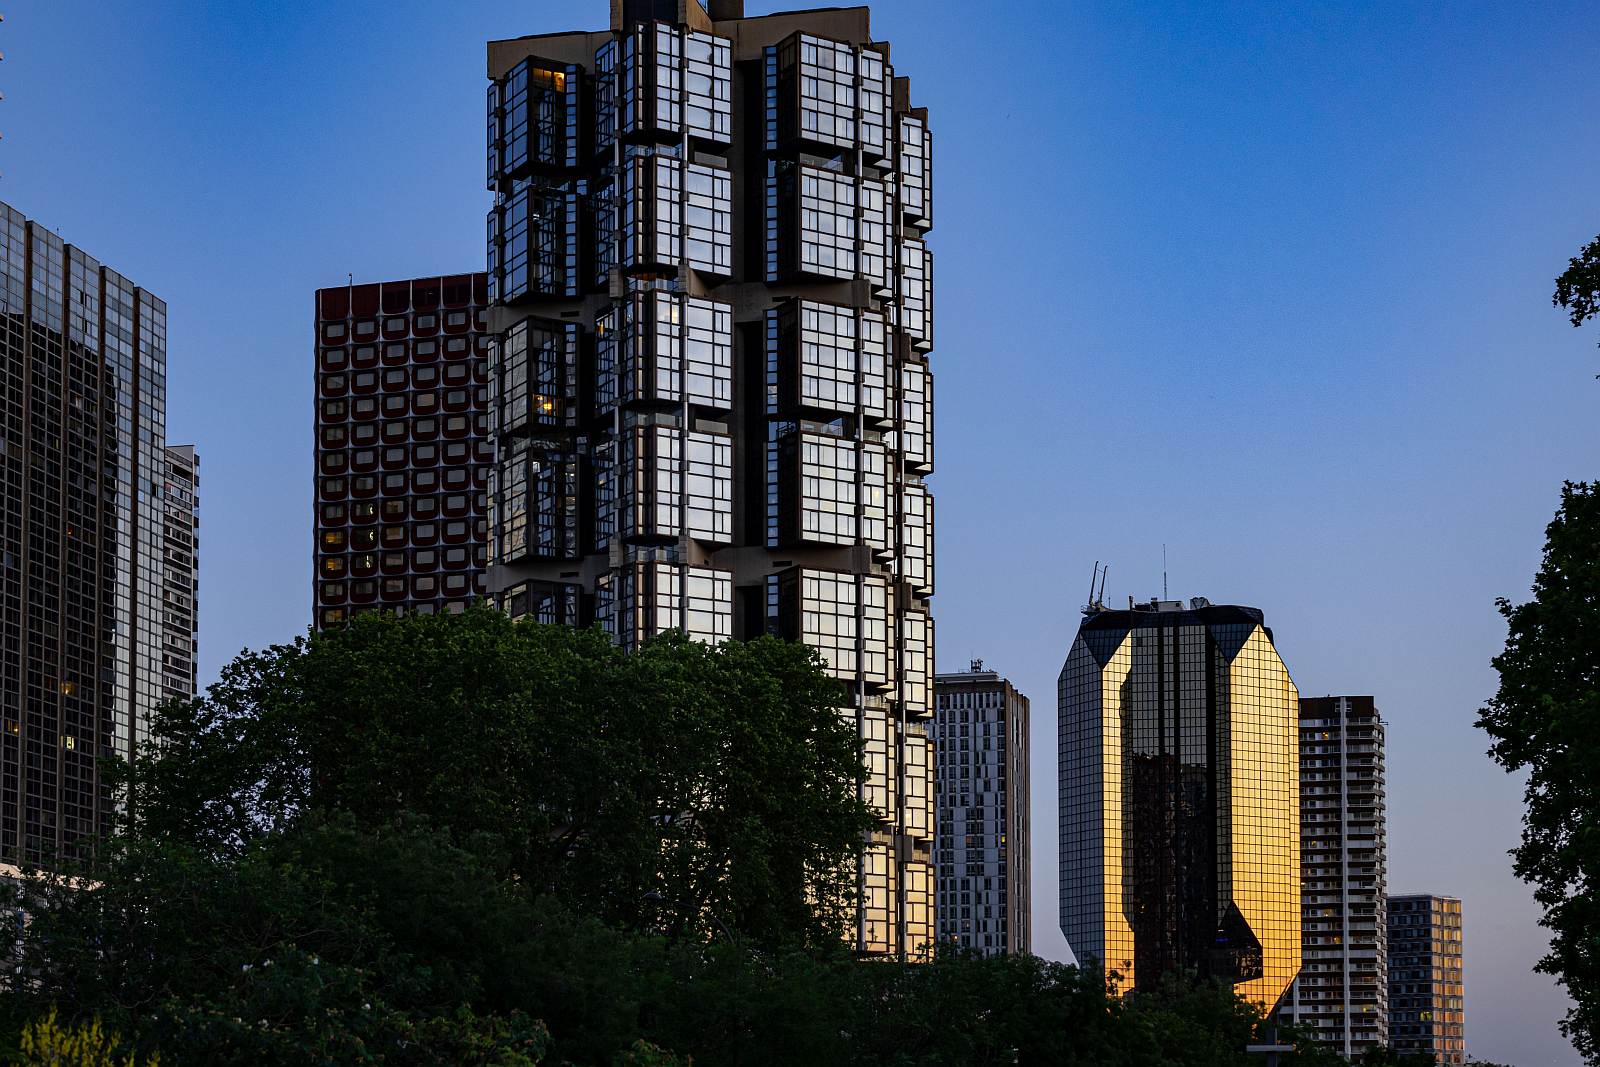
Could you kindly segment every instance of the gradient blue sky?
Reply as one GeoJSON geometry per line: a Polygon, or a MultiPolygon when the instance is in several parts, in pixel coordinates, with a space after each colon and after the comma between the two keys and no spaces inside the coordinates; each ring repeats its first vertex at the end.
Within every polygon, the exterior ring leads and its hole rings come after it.
{"type": "MultiPolygon", "coordinates": [[[[949,670],[981,655],[1034,698],[1035,949],[1064,958],[1055,911],[1054,683],[1096,558],[1111,564],[1108,598],[1159,593],[1162,543],[1168,545],[1172,594],[1260,605],[1304,694],[1375,693],[1390,723],[1390,888],[1465,898],[1469,1049],[1528,1067],[1579,1062],[1555,1028],[1565,1002],[1529,968],[1544,946],[1529,893],[1508,873],[1521,785],[1489,764],[1471,720],[1496,683],[1487,662],[1504,639],[1493,598],[1525,594],[1562,479],[1600,477],[1600,350],[1549,306],[1552,275],[1600,225],[1599,42],[1592,3],[973,3],[879,0],[872,22],[936,128],[939,660],[949,670]]],[[[0,33],[0,195],[171,303],[171,436],[203,450],[202,669],[302,630],[309,614],[312,290],[323,285],[483,268],[483,40],[605,24],[605,0],[255,4],[166,0],[11,0],[0,33]]],[[[749,0],[751,14],[801,6],[749,0]]]]}

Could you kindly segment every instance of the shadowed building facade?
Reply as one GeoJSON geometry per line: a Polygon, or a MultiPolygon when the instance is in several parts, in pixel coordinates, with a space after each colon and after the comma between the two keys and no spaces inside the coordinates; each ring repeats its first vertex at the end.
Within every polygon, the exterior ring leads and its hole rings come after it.
{"type": "Polygon", "coordinates": [[[15,864],[83,855],[87,839],[108,831],[118,799],[102,776],[103,757],[132,757],[154,707],[166,697],[193,695],[195,647],[193,450],[165,444],[167,345],[166,303],[41,225],[0,203],[0,601],[0,863],[15,864]]]}
{"type": "Polygon", "coordinates": [[[510,614],[566,624],[601,624],[625,648],[672,627],[709,642],[771,634],[811,644],[841,683],[867,753],[861,794],[879,813],[860,872],[856,949],[867,954],[917,954],[933,942],[930,598],[933,591],[931,468],[931,145],[925,112],[910,107],[908,82],[893,75],[887,44],[872,39],[865,7],[744,17],[740,0],[614,0],[609,29],[498,40],[488,44],[488,254],[496,447],[489,589],[510,614]]]}
{"type": "Polygon", "coordinates": [[[954,942],[985,955],[1031,952],[1031,877],[1029,819],[1029,700],[1005,679],[976,660],[969,671],[936,675],[935,775],[937,843],[936,852],[936,915],[940,942],[954,942]]]}
{"type": "Polygon", "coordinates": [[[1060,843],[1060,925],[1077,959],[1095,958],[1122,976],[1122,989],[1153,985],[1164,973],[1186,970],[1227,981],[1244,997],[1270,1009],[1289,986],[1301,962],[1298,745],[1298,694],[1257,608],[1217,605],[1196,597],[1192,602],[1153,601],[1122,611],[1091,604],[1061,672],[1058,687],[1060,843]]]}
{"type": "Polygon", "coordinates": [[[488,545],[487,496],[494,451],[489,438],[487,280],[484,274],[463,274],[333,287],[317,291],[315,301],[316,363],[314,578],[314,625],[319,629],[338,625],[355,613],[380,609],[399,613],[457,611],[484,595],[488,545]]]}
{"type": "Polygon", "coordinates": [[[1420,893],[1387,898],[1388,998],[1390,1047],[1397,1052],[1432,1056],[1443,1067],[1459,1067],[1467,1062],[1464,1020],[1463,936],[1461,899],[1420,893]]]}
{"type": "Polygon", "coordinates": [[[1327,696],[1300,700],[1300,733],[1303,965],[1280,1016],[1326,1047],[1350,1060],[1389,1043],[1386,923],[1386,856],[1385,725],[1371,696],[1327,696]]]}

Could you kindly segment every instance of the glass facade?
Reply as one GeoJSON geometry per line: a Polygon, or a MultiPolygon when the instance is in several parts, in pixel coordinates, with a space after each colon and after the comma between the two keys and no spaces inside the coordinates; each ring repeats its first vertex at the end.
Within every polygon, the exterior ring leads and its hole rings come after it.
{"type": "MultiPolygon", "coordinates": [[[[318,629],[341,624],[355,612],[380,609],[402,612],[459,611],[484,592],[488,552],[487,493],[495,457],[489,431],[489,348],[493,337],[485,330],[487,279],[481,273],[322,289],[316,295],[316,351],[314,623],[318,629]]],[[[499,415],[508,433],[525,434],[574,416],[575,338],[528,323],[507,334],[499,415]]],[[[520,526],[501,535],[526,553],[556,542],[561,532],[557,519],[540,528],[540,513],[520,514],[520,526]]],[[[529,480],[546,472],[519,470],[529,480]]]]}
{"type": "Polygon", "coordinates": [[[1093,604],[1066,659],[1058,685],[1061,927],[1077,958],[1094,957],[1121,976],[1121,988],[1137,988],[1177,969],[1229,981],[1240,995],[1268,1010],[1274,1007],[1301,966],[1298,694],[1256,609],[1210,605],[1196,598],[1188,609],[1178,602],[1153,602],[1128,611],[1107,611],[1093,604]]]}
{"type": "Polygon", "coordinates": [[[1463,950],[1461,901],[1457,898],[1422,895],[1388,897],[1387,904],[1388,992],[1390,1048],[1399,1053],[1429,1055],[1446,1067],[1460,1067],[1467,1062],[1464,1020],[1463,950]]]}
{"type": "Polygon", "coordinates": [[[933,943],[932,622],[927,605],[933,591],[931,373],[930,142],[926,118],[869,35],[865,8],[718,21],[691,4],[694,26],[674,24],[678,6],[628,2],[615,6],[613,31],[519,38],[489,44],[490,295],[495,323],[496,447],[489,590],[513,614],[578,625],[600,624],[625,648],[670,628],[710,642],[773,633],[814,645],[848,688],[847,707],[869,752],[860,791],[880,815],[861,868],[856,948],[867,954],[919,954],[933,943]]]}
{"type": "Polygon", "coordinates": [[[194,466],[192,449],[169,449],[165,442],[166,304],[5,204],[0,206],[0,552],[0,861],[17,864],[84,855],[90,838],[108,830],[118,799],[99,775],[102,756],[133,756],[152,708],[165,697],[193,695],[195,615],[194,466]]]}
{"type": "Polygon", "coordinates": [[[939,674],[935,683],[937,706],[935,721],[937,845],[935,849],[938,935],[941,941],[954,942],[985,955],[1031,951],[1029,738],[1030,702],[1007,681],[974,660],[970,672],[939,674]]]}

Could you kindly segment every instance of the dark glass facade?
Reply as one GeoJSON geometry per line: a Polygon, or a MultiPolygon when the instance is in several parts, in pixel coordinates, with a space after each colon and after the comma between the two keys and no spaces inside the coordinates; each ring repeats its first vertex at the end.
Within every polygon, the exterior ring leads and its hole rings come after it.
{"type": "Polygon", "coordinates": [[[969,671],[935,675],[935,692],[936,904],[938,936],[941,942],[955,942],[985,955],[1031,951],[1031,846],[1029,810],[1029,701],[1006,680],[974,660],[969,671]]]}
{"type": "Polygon", "coordinates": [[[736,0],[621,5],[610,32],[552,34],[489,43],[489,253],[497,440],[490,589],[511,613],[582,625],[599,622],[626,648],[671,627],[709,641],[771,633],[813,644],[846,686],[869,759],[861,790],[881,815],[861,871],[857,948],[868,954],[918,954],[933,942],[931,696],[933,545],[931,386],[931,136],[860,7],[745,18],[736,0]]]}
{"type": "MultiPolygon", "coordinates": [[[[493,460],[488,393],[487,277],[480,273],[321,289],[316,294],[315,540],[314,621],[318,629],[340,624],[355,612],[380,609],[402,612],[459,611],[484,593],[488,552],[487,491],[493,460]]],[[[529,351],[527,335],[518,335],[517,385],[524,390],[545,388],[566,373],[562,352],[529,351]]],[[[549,417],[543,410],[529,419],[549,417]]]]}
{"type": "Polygon", "coordinates": [[[1462,902],[1457,898],[1425,895],[1389,896],[1387,906],[1389,1046],[1398,1053],[1430,1055],[1444,1067],[1459,1067],[1467,1062],[1464,1017],[1462,902]]]}
{"type": "Polygon", "coordinates": [[[1122,611],[1091,605],[1061,672],[1058,688],[1061,928],[1078,959],[1097,958],[1133,989],[1180,969],[1227,981],[1245,998],[1271,1010],[1288,987],[1301,964],[1298,694],[1257,608],[1212,605],[1198,598],[1190,603],[1155,601],[1122,611]]]}
{"type": "Polygon", "coordinates": [[[186,452],[165,445],[166,303],[8,206],[0,204],[0,537],[0,862],[15,864],[83,854],[87,839],[107,830],[117,799],[100,775],[101,757],[133,755],[151,709],[167,696],[192,694],[194,681],[194,486],[178,470],[186,452]]]}

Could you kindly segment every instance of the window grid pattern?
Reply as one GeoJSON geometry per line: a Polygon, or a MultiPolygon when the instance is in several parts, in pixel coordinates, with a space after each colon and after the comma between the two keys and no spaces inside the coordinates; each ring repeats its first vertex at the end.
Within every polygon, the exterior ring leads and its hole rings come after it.
{"type": "MultiPolygon", "coordinates": [[[[324,289],[317,292],[317,382],[314,625],[321,629],[342,624],[354,613],[379,609],[406,612],[458,611],[484,593],[489,551],[490,484],[496,465],[489,424],[492,335],[487,332],[487,277],[480,273],[324,289]]],[[[545,343],[538,322],[528,322],[506,336],[501,357],[501,395],[514,398],[501,412],[519,432],[532,428],[541,357],[561,362],[562,327],[545,343]],[[542,342],[551,353],[535,351],[542,342]]],[[[503,498],[496,503],[513,521],[500,540],[513,545],[529,539],[528,518],[503,498]]],[[[507,458],[501,480],[514,485],[516,464],[527,459],[527,440],[518,436],[517,459],[507,458]]]]}
{"type": "Polygon", "coordinates": [[[715,645],[732,637],[732,573],[725,570],[659,561],[636,562],[603,575],[597,587],[597,619],[621,648],[633,649],[657,634],[678,629],[693,639],[715,645]]]}
{"type": "Polygon", "coordinates": [[[898,155],[897,162],[899,202],[902,217],[910,224],[926,229],[931,225],[932,211],[931,159],[932,139],[925,119],[911,115],[902,115],[897,119],[898,139],[898,155]]]}
{"type": "Polygon", "coordinates": [[[886,327],[881,313],[807,300],[794,300],[767,311],[768,413],[853,414],[876,426],[888,419],[887,360],[886,327]]]}
{"type": "Polygon", "coordinates": [[[1303,698],[1300,703],[1300,787],[1302,878],[1302,967],[1280,1016],[1329,1050],[1354,1061],[1369,1049],[1389,1046],[1387,948],[1385,915],[1386,863],[1384,724],[1370,696],[1303,698]]]}
{"type": "Polygon", "coordinates": [[[1287,988],[1301,964],[1297,692],[1253,609],[1202,608],[1187,612],[1163,608],[1091,614],[1081,629],[1058,681],[1061,926],[1078,958],[1096,957],[1124,976],[1123,989],[1157,981],[1162,973],[1186,967],[1225,980],[1250,1001],[1270,1007],[1287,988]]]}
{"type": "Polygon", "coordinates": [[[0,206],[0,518],[0,860],[17,865],[87,857],[97,836],[108,832],[120,799],[99,774],[104,757],[134,758],[149,713],[165,697],[193,695],[194,555],[192,463],[178,473],[168,465],[193,453],[165,445],[166,304],[8,206],[0,206]]]}
{"type": "Polygon", "coordinates": [[[494,377],[497,385],[496,407],[500,433],[509,436],[575,426],[577,414],[579,328],[572,324],[529,318],[514,324],[495,345],[494,377]]]}
{"type": "Polygon", "coordinates": [[[1029,787],[1028,765],[1029,701],[1004,679],[975,660],[972,671],[938,675],[935,684],[937,707],[932,727],[935,732],[937,837],[935,848],[938,936],[987,956],[1030,951],[1031,904],[1028,825],[1029,787]]]}
{"type": "Polygon", "coordinates": [[[710,543],[729,543],[732,531],[732,439],[725,434],[702,431],[684,432],[672,425],[649,424],[630,427],[618,438],[614,461],[597,472],[597,478],[610,484],[601,491],[601,510],[608,513],[600,522],[601,545],[615,535],[629,541],[671,541],[682,535],[710,543]]]}
{"type": "Polygon", "coordinates": [[[579,293],[579,191],[538,185],[525,185],[506,195],[498,197],[488,219],[488,285],[491,302],[514,303],[534,295],[576,297],[579,293]]]}
{"type": "Polygon", "coordinates": [[[732,307],[712,300],[659,291],[637,293],[597,314],[595,331],[596,413],[605,416],[620,406],[675,407],[685,403],[709,409],[728,410],[732,405],[732,307]]]}
{"type": "Polygon", "coordinates": [[[638,27],[620,39],[603,44],[596,54],[596,147],[601,154],[608,152],[617,138],[644,136],[667,141],[687,136],[718,144],[731,143],[732,59],[731,41],[717,35],[656,24],[638,27]]]}
{"type": "MultiPolygon", "coordinates": [[[[582,223],[582,239],[561,264],[560,293],[541,293],[538,225],[553,228],[545,211],[526,216],[523,258],[492,252],[491,264],[509,263],[508,320],[522,296],[540,296],[538,316],[572,318],[593,331],[577,356],[584,407],[568,425],[531,427],[525,434],[568,446],[579,465],[580,539],[585,558],[578,610],[585,623],[608,611],[624,564],[733,563],[737,581],[765,583],[772,611],[776,543],[807,546],[809,570],[837,568],[854,586],[850,712],[874,745],[871,779],[883,818],[880,838],[861,872],[861,951],[921,952],[933,939],[931,824],[916,786],[917,730],[931,710],[929,578],[907,579],[901,543],[932,553],[901,530],[905,489],[932,471],[926,369],[907,409],[901,409],[902,369],[932,347],[927,259],[915,256],[927,227],[928,142],[922,112],[894,111],[886,47],[811,37],[802,56],[800,35],[771,48],[696,33],[662,19],[613,34],[562,38],[560,53],[593,70],[592,113],[580,114],[579,167],[528,166],[524,176],[502,177],[496,190],[504,204],[528,186],[541,196],[574,195],[560,232],[582,223]],[[763,299],[714,312],[709,330],[698,330],[696,302],[725,281],[739,285],[766,280],[787,287],[761,327],[763,299]],[[727,160],[745,171],[761,232],[736,235],[727,160]],[[699,464],[689,448],[691,431],[726,440],[730,428],[740,444],[699,464]],[[759,352],[733,392],[733,337],[759,352]],[[766,65],[755,78],[732,79],[733,52],[766,65]],[[731,122],[735,84],[751,122],[735,139],[731,122]],[[689,519],[696,498],[725,505],[689,519]],[[918,207],[901,205],[905,185],[919,186],[918,207]],[[741,497],[737,537],[731,514],[735,483],[741,497]],[[815,435],[807,456],[800,434],[815,435]],[[593,66],[575,57],[587,47],[593,66]]],[[[509,586],[550,580],[556,569],[534,559],[496,572],[509,586]]],[[[803,636],[798,579],[787,611],[767,620],[799,640],[803,636]]],[[[761,622],[752,603],[734,618],[735,635],[761,622]]]]}
{"type": "Polygon", "coordinates": [[[488,89],[488,188],[497,190],[502,182],[525,177],[532,168],[574,169],[579,163],[579,108],[582,97],[581,71],[575,66],[550,64],[531,58],[519,62],[488,89]]]}
{"type": "Polygon", "coordinates": [[[1389,897],[1386,909],[1390,1024],[1390,1047],[1400,1053],[1431,1055],[1441,1066],[1460,1067],[1467,1062],[1464,1020],[1463,945],[1461,901],[1456,898],[1421,895],[1389,897]]]}
{"type": "Polygon", "coordinates": [[[932,376],[925,363],[905,362],[900,367],[900,391],[899,402],[900,416],[899,449],[906,469],[917,474],[931,474],[933,461],[932,446],[932,376]]]}

